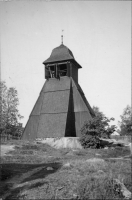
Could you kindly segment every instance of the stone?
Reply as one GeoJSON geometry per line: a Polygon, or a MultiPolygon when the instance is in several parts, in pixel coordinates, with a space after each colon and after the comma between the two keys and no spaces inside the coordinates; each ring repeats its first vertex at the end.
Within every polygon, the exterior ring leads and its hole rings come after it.
{"type": "Polygon", "coordinates": [[[110,139],[100,138],[100,145],[102,148],[109,147],[125,147],[126,146],[125,142],[121,141],[118,141],[114,139],[110,139]]]}
{"type": "Polygon", "coordinates": [[[130,151],[132,155],[132,144],[130,143],[124,146],[127,147],[131,150],[130,151]]]}
{"type": "Polygon", "coordinates": [[[96,153],[95,155],[97,156],[101,156],[101,154],[96,153]]]}
{"type": "Polygon", "coordinates": [[[54,168],[50,167],[45,168],[48,170],[54,170],[52,169],[54,168]]]}
{"type": "Polygon", "coordinates": [[[98,173],[103,174],[104,174],[106,173],[102,170],[98,170],[98,173]]]}
{"type": "Polygon", "coordinates": [[[114,179],[117,185],[120,187],[122,195],[127,199],[131,199],[131,192],[126,188],[124,184],[119,181],[118,179],[114,179]]]}
{"type": "Polygon", "coordinates": [[[103,148],[106,149],[108,149],[108,147],[103,148]]]}
{"type": "Polygon", "coordinates": [[[62,166],[67,168],[71,167],[71,164],[70,163],[66,163],[62,166]]]}

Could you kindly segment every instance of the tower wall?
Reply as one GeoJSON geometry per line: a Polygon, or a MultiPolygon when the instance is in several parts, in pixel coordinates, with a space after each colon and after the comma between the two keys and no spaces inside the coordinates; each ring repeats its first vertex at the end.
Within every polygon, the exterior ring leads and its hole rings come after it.
{"type": "Polygon", "coordinates": [[[74,80],[77,84],[78,82],[78,68],[72,63],[70,63],[71,71],[71,76],[74,80]]]}
{"type": "Polygon", "coordinates": [[[28,121],[23,134],[22,139],[26,139],[28,140],[37,138],[54,137],[64,137],[65,133],[67,117],[69,102],[70,86],[70,82],[71,82],[69,77],[64,77],[59,80],[54,78],[47,80],[46,81],[41,91],[37,101],[31,113],[28,121]]]}
{"type": "Polygon", "coordinates": [[[88,106],[88,101],[86,104],[86,100],[80,87],[73,79],[72,77],[61,77],[60,80],[54,78],[46,81],[41,91],[38,99],[31,113],[28,121],[24,131],[22,139],[31,140],[33,140],[37,138],[62,137],[73,137],[80,136],[80,130],[82,127],[85,121],[90,120],[92,117],[90,110],[88,106]]]}

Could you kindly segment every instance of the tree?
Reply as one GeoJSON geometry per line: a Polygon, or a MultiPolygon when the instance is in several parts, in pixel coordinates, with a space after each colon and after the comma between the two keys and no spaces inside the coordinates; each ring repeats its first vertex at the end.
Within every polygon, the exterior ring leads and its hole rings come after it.
{"type": "Polygon", "coordinates": [[[93,108],[96,118],[94,118],[94,120],[96,123],[96,127],[98,127],[98,129],[101,134],[100,136],[102,137],[106,137],[110,138],[110,135],[115,131],[117,127],[115,125],[111,125],[110,127],[109,123],[112,121],[114,121],[114,118],[113,117],[111,118],[106,117],[104,113],[99,110],[101,109],[97,108],[99,107],[93,106],[93,108]]]}
{"type": "Polygon", "coordinates": [[[124,110],[123,109],[123,113],[124,114],[120,115],[121,119],[121,121],[119,121],[120,130],[120,134],[123,135],[132,135],[132,117],[131,119],[132,115],[132,109],[128,104],[124,110]]]}
{"type": "Polygon", "coordinates": [[[95,113],[96,116],[89,121],[85,122],[85,123],[81,130],[81,134],[80,141],[82,145],[85,148],[91,147],[92,148],[99,148],[100,146],[100,142],[99,138],[101,137],[106,138],[110,138],[110,135],[116,130],[116,126],[114,125],[109,126],[110,121],[113,121],[114,119],[115,118],[110,118],[110,119],[105,116],[102,112],[100,112],[98,107],[93,107],[93,109],[95,113]]]}
{"type": "Polygon", "coordinates": [[[94,108],[92,108],[95,114],[95,116],[100,116],[104,117],[106,115],[102,114],[104,113],[100,111],[99,107],[95,106],[92,107],[94,108]]]}
{"type": "Polygon", "coordinates": [[[19,102],[17,90],[13,87],[11,87],[8,89],[5,82],[3,81],[1,81],[0,84],[0,106],[1,110],[0,115],[1,123],[0,132],[10,133],[11,131],[11,127],[14,126],[14,127],[19,125],[19,121],[22,117],[23,118],[19,113],[18,108],[19,102]]]}

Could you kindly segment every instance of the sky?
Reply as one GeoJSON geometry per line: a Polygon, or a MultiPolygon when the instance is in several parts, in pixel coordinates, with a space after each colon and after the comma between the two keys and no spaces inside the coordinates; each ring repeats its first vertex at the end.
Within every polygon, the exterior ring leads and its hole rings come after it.
{"type": "Polygon", "coordinates": [[[19,108],[20,114],[24,116],[23,120],[21,121],[25,127],[25,125],[42,88],[45,81],[44,74],[44,68],[43,61],[49,57],[53,49],[61,44],[61,35],[63,29],[64,41],[64,45],[68,47],[72,52],[76,60],[82,67],[79,71],[79,83],[84,92],[87,99],[91,106],[91,107],[96,106],[108,117],[115,117],[115,122],[116,126],[124,109],[127,105],[131,105],[131,1],[42,1],[37,0],[35,1],[0,1],[0,47],[1,69],[1,80],[5,81],[8,87],[14,87],[18,90],[19,104],[19,108]]]}

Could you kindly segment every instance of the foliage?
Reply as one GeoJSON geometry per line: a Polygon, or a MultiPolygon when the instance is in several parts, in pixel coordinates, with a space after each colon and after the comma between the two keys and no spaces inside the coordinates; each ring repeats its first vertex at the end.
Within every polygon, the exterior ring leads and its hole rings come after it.
{"type": "Polygon", "coordinates": [[[81,145],[85,148],[100,148],[100,141],[98,136],[94,135],[87,135],[83,134],[80,138],[81,145]]]}
{"type": "Polygon", "coordinates": [[[102,112],[99,111],[99,109],[96,109],[96,113],[95,111],[96,116],[89,121],[85,122],[84,125],[81,130],[81,134],[80,141],[83,147],[86,148],[90,147],[93,148],[99,148],[100,144],[100,142],[99,137],[108,138],[110,138],[110,135],[115,131],[116,127],[115,125],[109,125],[110,121],[113,121],[114,119],[115,118],[110,118],[110,119],[106,117],[105,116],[102,112]]]}
{"type": "Polygon", "coordinates": [[[0,106],[1,110],[0,115],[1,122],[0,129],[0,133],[4,132],[5,133],[12,133],[12,130],[14,133],[14,130],[18,128],[20,124],[19,125],[19,121],[22,117],[19,113],[18,108],[19,102],[17,90],[13,87],[7,88],[6,83],[3,81],[1,81],[0,84],[0,106]]]}
{"type": "Polygon", "coordinates": [[[131,119],[132,121],[131,115],[132,117],[132,110],[130,106],[128,104],[124,110],[123,109],[123,114],[119,117],[121,117],[121,121],[119,121],[119,125],[121,130],[120,129],[120,134],[123,135],[132,135],[132,123],[131,119]]]}
{"type": "Polygon", "coordinates": [[[113,117],[109,119],[110,118],[108,118],[103,114],[104,113],[100,111],[98,107],[93,106],[93,109],[95,113],[96,117],[94,118],[93,119],[91,124],[90,122],[91,126],[90,124],[90,129],[92,128],[91,125],[92,125],[95,130],[96,127],[96,134],[100,136],[98,137],[110,138],[110,135],[116,130],[116,126],[115,125],[111,125],[110,127],[109,123],[112,121],[114,121],[114,118],[113,117]]]}
{"type": "Polygon", "coordinates": [[[100,116],[100,114],[103,118],[105,116],[103,112],[101,112],[99,108],[97,106],[93,106],[93,108],[92,108],[95,114],[95,116],[100,116]]]}
{"type": "Polygon", "coordinates": [[[17,137],[21,137],[23,132],[24,128],[23,128],[21,123],[18,123],[18,125],[13,125],[8,123],[6,127],[6,133],[7,133],[13,136],[17,137]]]}

